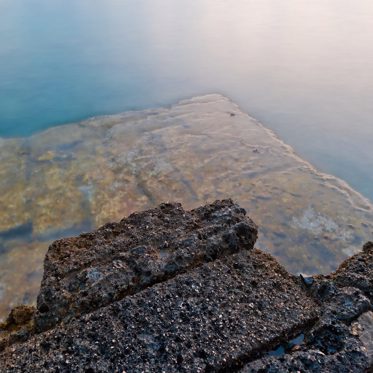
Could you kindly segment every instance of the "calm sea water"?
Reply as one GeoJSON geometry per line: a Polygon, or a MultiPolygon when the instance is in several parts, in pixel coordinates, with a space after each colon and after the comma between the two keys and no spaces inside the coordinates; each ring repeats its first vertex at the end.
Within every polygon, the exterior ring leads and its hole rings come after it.
{"type": "Polygon", "coordinates": [[[341,177],[367,196],[373,199],[373,45],[373,2],[369,0],[195,0],[0,0],[0,136],[7,137],[28,135],[54,125],[78,120],[91,116],[172,103],[181,98],[211,92],[223,93],[239,103],[242,108],[263,122],[307,159],[323,170],[341,177]]]}

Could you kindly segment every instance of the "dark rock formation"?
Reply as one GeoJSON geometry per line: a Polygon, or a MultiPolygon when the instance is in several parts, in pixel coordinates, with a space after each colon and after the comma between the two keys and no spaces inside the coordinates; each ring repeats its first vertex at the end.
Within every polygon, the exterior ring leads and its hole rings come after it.
{"type": "Polygon", "coordinates": [[[38,331],[46,330],[62,320],[67,320],[74,316],[91,311],[138,292],[156,283],[162,282],[197,266],[237,252],[243,249],[252,250],[257,237],[257,227],[250,219],[245,217],[245,211],[230,201],[224,201],[188,212],[184,211],[180,204],[163,204],[156,209],[134,214],[118,223],[107,224],[94,233],[84,234],[78,237],[57,241],[51,245],[45,260],[45,271],[37,304],[36,327],[38,331]]]}
{"type": "Polygon", "coordinates": [[[133,215],[117,224],[108,224],[95,232],[55,242],[49,249],[45,262],[45,271],[35,315],[32,310],[13,312],[7,325],[3,326],[2,352],[0,356],[0,372],[229,372],[233,371],[252,372],[364,372],[371,366],[373,351],[372,274],[373,270],[372,245],[366,244],[363,252],[349,259],[333,275],[298,278],[287,273],[271,256],[253,248],[257,235],[257,228],[241,208],[228,199],[186,213],[179,204],[162,204],[159,208],[133,215]]]}
{"type": "Polygon", "coordinates": [[[320,316],[316,323],[309,329],[305,331],[302,344],[293,347],[293,351],[288,351],[280,356],[267,356],[252,362],[242,369],[242,373],[255,372],[347,372],[364,372],[373,369],[373,258],[373,243],[370,242],[364,245],[362,252],[348,259],[340,266],[336,272],[328,276],[316,276],[311,283],[306,283],[307,292],[320,304],[320,316]]]}
{"type": "Polygon", "coordinates": [[[373,269],[372,265],[373,261],[373,242],[369,242],[364,245],[362,252],[346,260],[339,268],[333,276],[334,282],[340,286],[352,286],[360,289],[373,303],[373,269]]]}

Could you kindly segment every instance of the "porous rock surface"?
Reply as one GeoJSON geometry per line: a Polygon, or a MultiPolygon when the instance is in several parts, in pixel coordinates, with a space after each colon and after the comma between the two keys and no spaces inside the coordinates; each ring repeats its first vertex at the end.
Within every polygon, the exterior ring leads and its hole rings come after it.
{"type": "Polygon", "coordinates": [[[204,263],[235,253],[242,249],[252,249],[257,237],[257,227],[250,219],[245,217],[245,210],[229,201],[222,201],[187,213],[179,204],[161,204],[159,208],[140,213],[135,213],[118,223],[107,224],[93,233],[85,234],[78,237],[56,241],[50,248],[45,259],[45,270],[37,305],[36,326],[38,331],[46,330],[62,320],[102,307],[152,285],[161,282],[204,263]]]}
{"type": "Polygon", "coordinates": [[[249,363],[242,369],[241,373],[266,372],[327,372],[373,372],[373,366],[373,276],[373,242],[367,242],[361,252],[346,260],[335,273],[327,276],[317,276],[309,281],[303,281],[308,293],[320,304],[320,316],[316,323],[310,328],[305,330],[302,343],[298,345],[288,346],[289,350],[279,356],[268,355],[249,363]]]}
{"type": "Polygon", "coordinates": [[[30,322],[21,309],[13,313],[5,329],[9,331],[0,356],[0,372],[229,372],[233,371],[252,372],[366,372],[372,364],[372,334],[373,326],[371,290],[373,245],[366,244],[363,252],[348,260],[333,275],[310,278],[298,278],[290,274],[268,254],[254,248],[258,229],[241,208],[230,200],[224,200],[187,212],[178,204],[161,204],[159,208],[132,215],[118,223],[105,225],[95,232],[55,242],[49,249],[45,262],[45,271],[36,311],[30,322]],[[26,326],[13,325],[15,320],[28,322],[26,326]],[[348,278],[359,279],[358,286],[348,278]]]}

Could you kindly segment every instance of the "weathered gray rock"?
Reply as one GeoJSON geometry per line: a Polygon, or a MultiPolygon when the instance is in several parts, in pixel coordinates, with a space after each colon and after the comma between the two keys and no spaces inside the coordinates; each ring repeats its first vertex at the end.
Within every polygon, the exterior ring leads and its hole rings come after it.
{"type": "Polygon", "coordinates": [[[49,245],[57,239],[93,230],[110,221],[118,221],[136,211],[146,210],[166,200],[181,201],[187,209],[230,196],[249,212],[251,217],[260,227],[258,246],[273,255],[290,273],[325,274],[334,271],[341,262],[356,252],[364,242],[372,238],[373,226],[373,204],[353,190],[343,181],[320,172],[295,154],[294,150],[226,97],[214,94],[184,100],[170,107],[93,118],[79,123],[54,127],[27,138],[1,140],[0,147],[0,322],[16,304],[35,304],[43,273],[42,265],[49,245]]]}
{"type": "Polygon", "coordinates": [[[18,308],[3,327],[2,351],[0,355],[0,372],[246,372],[364,372],[372,368],[373,326],[371,287],[373,263],[370,244],[365,245],[363,252],[349,259],[332,275],[298,278],[290,274],[268,254],[253,248],[257,235],[257,228],[241,208],[228,199],[187,212],[178,204],[162,204],[159,208],[132,215],[116,224],[107,224],[95,232],[55,242],[50,248],[45,261],[45,272],[35,316],[32,309],[18,308]]]}
{"type": "Polygon", "coordinates": [[[373,303],[373,242],[367,242],[363,247],[362,252],[355,255],[350,258],[343,263],[342,264],[335,273],[333,277],[335,283],[341,286],[353,286],[362,290],[362,291],[373,303]]]}
{"type": "Polygon", "coordinates": [[[68,239],[57,241],[50,247],[45,260],[45,270],[37,305],[36,326],[38,331],[46,330],[61,321],[99,308],[160,282],[164,281],[201,264],[243,250],[251,250],[257,238],[257,226],[246,216],[245,210],[227,200],[188,212],[184,211],[180,204],[162,204],[159,208],[140,213],[136,213],[118,223],[107,224],[95,232],[68,239]]]}
{"type": "Polygon", "coordinates": [[[245,251],[201,266],[164,283],[159,284],[74,320],[67,325],[61,325],[52,330],[36,336],[24,344],[11,346],[1,358],[0,368],[4,371],[38,371],[83,372],[87,371],[104,372],[198,372],[232,368],[258,353],[265,347],[275,346],[279,341],[289,338],[305,326],[312,323],[317,315],[317,305],[304,294],[291,277],[268,255],[256,250],[250,253],[245,251]]]}
{"type": "Polygon", "coordinates": [[[373,312],[370,311],[363,314],[358,318],[357,322],[353,323],[352,327],[352,331],[354,334],[358,334],[360,339],[363,344],[365,351],[368,356],[370,366],[373,371],[373,364],[373,312]]]}
{"type": "Polygon", "coordinates": [[[373,312],[372,294],[373,276],[373,244],[369,242],[363,246],[362,252],[355,255],[343,262],[336,272],[328,276],[316,276],[310,285],[306,286],[307,290],[320,304],[320,318],[310,329],[305,329],[303,341],[300,345],[292,346],[289,350],[275,356],[265,356],[249,363],[242,369],[242,373],[255,372],[294,372],[298,371],[305,372],[364,372],[373,370],[373,312]]]}

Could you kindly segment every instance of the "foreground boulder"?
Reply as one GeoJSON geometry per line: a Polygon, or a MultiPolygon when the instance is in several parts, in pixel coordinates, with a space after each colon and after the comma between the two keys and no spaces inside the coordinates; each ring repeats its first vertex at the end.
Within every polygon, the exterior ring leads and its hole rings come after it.
{"type": "Polygon", "coordinates": [[[118,223],[107,224],[93,233],[85,234],[78,237],[57,241],[51,245],[45,260],[45,270],[37,305],[36,326],[38,331],[46,330],[63,320],[67,321],[73,317],[95,310],[153,285],[167,280],[200,265],[242,251],[252,250],[257,237],[257,227],[245,214],[245,210],[229,201],[224,201],[188,212],[184,211],[180,204],[162,204],[156,209],[134,214],[118,223]]]}
{"type": "Polygon", "coordinates": [[[350,259],[333,275],[298,278],[288,273],[269,255],[253,248],[258,233],[255,224],[246,216],[245,211],[230,200],[224,200],[187,212],[178,204],[162,204],[156,209],[133,215],[117,224],[109,224],[92,233],[55,242],[49,249],[45,262],[45,272],[35,313],[15,312],[4,327],[3,350],[0,356],[0,372],[209,372],[214,371],[271,372],[287,371],[365,372],[371,365],[373,320],[371,291],[373,266],[372,255],[373,245],[366,245],[363,252],[350,259]]]}

